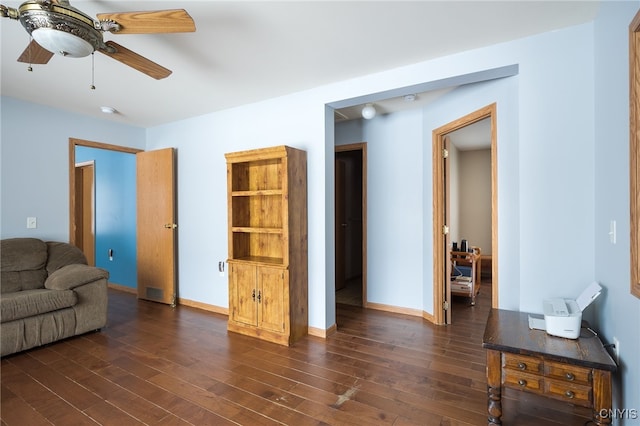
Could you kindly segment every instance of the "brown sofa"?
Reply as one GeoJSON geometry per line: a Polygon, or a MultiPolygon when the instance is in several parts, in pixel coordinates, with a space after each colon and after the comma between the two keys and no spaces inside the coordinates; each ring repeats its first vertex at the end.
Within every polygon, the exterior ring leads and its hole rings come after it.
{"type": "Polygon", "coordinates": [[[46,242],[33,238],[15,238],[2,240],[0,244],[1,267],[0,272],[0,357],[69,337],[100,329],[106,325],[108,300],[107,287],[108,272],[100,268],[89,266],[83,253],[75,246],[60,242],[46,242]]]}

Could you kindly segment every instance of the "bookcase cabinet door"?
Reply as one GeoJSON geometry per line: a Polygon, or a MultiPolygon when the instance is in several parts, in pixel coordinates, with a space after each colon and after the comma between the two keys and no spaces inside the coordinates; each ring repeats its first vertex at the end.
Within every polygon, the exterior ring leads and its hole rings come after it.
{"type": "Polygon", "coordinates": [[[284,295],[289,293],[285,289],[285,270],[280,268],[262,267],[257,267],[257,275],[259,287],[258,314],[258,327],[264,329],[282,333],[285,332],[285,310],[287,306],[284,295]]]}
{"type": "Polygon", "coordinates": [[[230,267],[229,281],[230,280],[229,292],[230,296],[231,320],[240,323],[255,326],[257,325],[257,313],[256,298],[257,294],[256,285],[256,266],[244,264],[232,264],[230,267]]]}

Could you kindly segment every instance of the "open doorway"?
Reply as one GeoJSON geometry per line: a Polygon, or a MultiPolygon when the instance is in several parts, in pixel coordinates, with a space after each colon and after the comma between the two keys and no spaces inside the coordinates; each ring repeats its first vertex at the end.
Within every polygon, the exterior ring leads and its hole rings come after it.
{"type": "Polygon", "coordinates": [[[139,298],[173,305],[177,304],[177,261],[176,238],[177,226],[175,202],[176,187],[175,183],[176,161],[175,148],[170,148],[148,151],[101,143],[69,138],[69,155],[70,243],[81,246],[78,229],[84,224],[81,212],[82,196],[77,195],[80,184],[76,168],[76,159],[87,154],[92,158],[96,158],[94,184],[96,188],[95,199],[95,265],[110,271],[109,287],[137,293],[139,298]]]}
{"type": "Polygon", "coordinates": [[[335,146],[335,202],[336,210],[335,227],[336,249],[335,259],[336,267],[335,287],[337,304],[345,304],[366,307],[366,290],[367,286],[366,273],[366,143],[335,146]]]}
{"type": "Polygon", "coordinates": [[[135,162],[136,154],[141,150],[97,142],[69,138],[69,162],[70,242],[82,249],[89,262],[110,272],[109,286],[133,293],[137,289],[136,241],[136,171],[135,162]],[[92,172],[82,167],[92,164],[92,172]]]}
{"type": "MultiPolygon", "coordinates": [[[[485,276],[486,284],[490,286],[492,306],[496,308],[498,301],[497,250],[497,156],[496,119],[496,105],[492,104],[443,126],[433,131],[433,179],[434,215],[433,232],[434,238],[434,313],[434,322],[438,324],[448,324],[452,322],[452,254],[461,251],[477,254],[477,256],[468,256],[469,262],[463,265],[469,267],[468,273],[472,282],[481,288],[482,278],[482,260],[485,259],[485,276]],[[490,142],[488,152],[474,154],[475,157],[486,156],[490,165],[489,200],[480,208],[491,217],[479,225],[475,223],[465,229],[460,228],[461,217],[470,212],[461,212],[460,192],[456,188],[460,188],[460,182],[450,183],[461,176],[456,170],[460,165],[457,146],[447,146],[453,137],[455,140],[456,132],[474,124],[487,124],[490,142]],[[470,241],[464,238],[465,231],[474,235],[474,240],[470,241]],[[462,247],[462,239],[465,239],[465,247],[462,247]],[[479,244],[487,246],[484,250],[479,244]],[[458,247],[452,247],[454,241],[458,247]],[[474,228],[485,228],[470,231],[474,228]],[[478,247],[477,251],[471,247],[478,247]]],[[[470,283],[469,299],[473,300],[472,296],[474,289],[470,283]]],[[[474,220],[466,218],[467,223],[474,220]]]]}

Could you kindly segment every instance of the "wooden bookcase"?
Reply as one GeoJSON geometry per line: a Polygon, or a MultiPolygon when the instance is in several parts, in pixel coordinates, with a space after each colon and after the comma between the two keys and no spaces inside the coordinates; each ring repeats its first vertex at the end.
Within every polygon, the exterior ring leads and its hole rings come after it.
{"type": "Polygon", "coordinates": [[[307,188],[306,152],[286,146],[273,147],[225,154],[227,165],[229,278],[229,313],[228,330],[289,346],[308,332],[307,188]]]}

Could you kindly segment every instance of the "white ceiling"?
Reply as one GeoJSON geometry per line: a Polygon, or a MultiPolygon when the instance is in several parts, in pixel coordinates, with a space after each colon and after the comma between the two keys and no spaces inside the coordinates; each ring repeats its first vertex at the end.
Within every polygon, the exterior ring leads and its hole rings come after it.
{"type": "MultiPolygon", "coordinates": [[[[29,36],[18,21],[0,19],[1,41],[1,91],[2,95],[142,127],[148,127],[262,100],[467,50],[591,21],[597,13],[598,1],[320,1],[136,1],[72,0],[71,4],[91,16],[98,13],[183,8],[193,17],[197,29],[195,33],[142,35],[105,35],[106,40],[110,39],[172,70],[173,74],[164,80],[155,80],[101,54],[95,54],[95,90],[90,90],[92,63],[91,56],[77,59],[54,56],[47,65],[33,65],[33,72],[27,72],[27,64],[15,61],[29,42],[29,36]],[[104,104],[116,108],[120,113],[109,116],[99,112],[104,104]]],[[[17,8],[21,2],[7,1],[3,5],[17,8]]],[[[394,100],[398,107],[409,107],[394,100]]],[[[419,98],[430,97],[422,93],[419,98]]]]}

